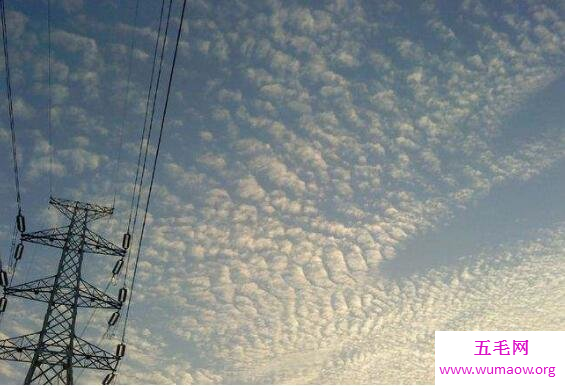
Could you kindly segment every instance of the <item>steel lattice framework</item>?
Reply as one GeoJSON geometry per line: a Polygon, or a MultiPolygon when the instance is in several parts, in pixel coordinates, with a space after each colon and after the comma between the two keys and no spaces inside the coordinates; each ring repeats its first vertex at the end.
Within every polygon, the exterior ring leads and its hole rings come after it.
{"type": "Polygon", "coordinates": [[[78,307],[102,308],[118,310],[122,307],[120,302],[82,279],[81,275],[83,259],[85,252],[124,257],[126,251],[87,228],[89,223],[112,214],[114,209],[87,203],[50,198],[50,203],[70,220],[69,226],[22,234],[21,241],[55,247],[62,250],[60,261],[55,275],[6,288],[5,294],[48,303],[41,331],[0,341],[0,359],[31,363],[25,379],[25,384],[73,384],[73,368],[82,368],[115,371],[120,357],[82,339],[74,334],[78,307]]]}

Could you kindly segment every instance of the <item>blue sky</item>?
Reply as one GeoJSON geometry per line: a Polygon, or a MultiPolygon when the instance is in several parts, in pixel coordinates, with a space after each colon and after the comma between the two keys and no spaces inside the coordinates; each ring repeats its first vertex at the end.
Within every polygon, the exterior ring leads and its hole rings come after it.
{"type": "MultiPolygon", "coordinates": [[[[130,326],[128,354],[120,371],[120,382],[159,383],[310,383],[433,383],[433,338],[435,330],[564,330],[565,187],[564,36],[563,3],[535,1],[339,1],[316,2],[238,1],[189,1],[166,128],[130,326]]],[[[47,209],[50,173],[54,196],[109,204],[117,190],[116,215],[110,220],[100,222],[98,230],[117,242],[125,230],[160,4],[142,0],[138,25],[133,26],[134,2],[52,1],[53,83],[52,127],[54,164],[51,169],[47,124],[47,27],[45,2],[12,1],[7,4],[11,66],[24,207],[30,229],[40,229],[59,222],[55,211],[47,209]],[[115,175],[126,88],[128,47],[133,36],[136,44],[119,174],[115,175]]],[[[5,259],[15,208],[9,149],[7,112],[0,123],[1,177],[0,250],[5,259]]],[[[11,336],[39,330],[42,307],[12,299],[0,333],[11,336]]],[[[57,252],[29,247],[15,281],[35,278],[56,268],[57,252]]],[[[85,268],[88,279],[103,286],[114,261],[92,255],[85,268]]],[[[24,367],[1,363],[0,382],[19,382],[24,367]]],[[[98,313],[86,335],[94,342],[101,336],[108,315],[98,313]]],[[[85,373],[80,381],[97,383],[102,375],[85,373]]]]}

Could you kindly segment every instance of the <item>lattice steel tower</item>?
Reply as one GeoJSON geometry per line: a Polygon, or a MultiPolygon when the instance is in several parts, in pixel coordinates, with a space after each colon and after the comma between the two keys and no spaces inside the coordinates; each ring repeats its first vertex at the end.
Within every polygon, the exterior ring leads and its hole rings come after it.
{"type": "Polygon", "coordinates": [[[114,372],[125,348],[119,345],[114,355],[84,340],[76,335],[76,320],[78,308],[83,307],[112,309],[118,311],[121,307],[123,302],[108,295],[82,279],[82,265],[85,252],[124,257],[126,251],[105,239],[88,228],[89,223],[112,214],[112,208],[74,201],[51,198],[49,203],[70,220],[70,225],[31,233],[22,233],[21,241],[50,246],[62,249],[60,261],[55,275],[6,288],[5,294],[48,303],[41,331],[34,333],[0,341],[0,359],[31,363],[25,379],[25,383],[51,384],[58,383],[73,384],[73,368],[82,368],[104,370],[114,372]]]}

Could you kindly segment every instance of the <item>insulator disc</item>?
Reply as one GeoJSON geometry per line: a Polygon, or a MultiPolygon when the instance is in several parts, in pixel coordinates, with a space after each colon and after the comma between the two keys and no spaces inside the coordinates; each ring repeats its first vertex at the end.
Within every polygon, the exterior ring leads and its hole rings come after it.
{"type": "Polygon", "coordinates": [[[7,299],[6,297],[2,297],[1,299],[0,297],[0,313],[5,311],[7,304],[7,299]]]}
{"type": "Polygon", "coordinates": [[[118,312],[114,312],[111,316],[108,321],[108,325],[111,326],[115,325],[118,320],[120,316],[120,313],[118,312]]]}
{"type": "Polygon", "coordinates": [[[25,218],[21,213],[19,213],[16,218],[16,222],[17,228],[20,233],[24,233],[26,229],[25,218]]]}
{"type": "Polygon", "coordinates": [[[125,354],[126,345],[122,343],[121,343],[117,345],[116,350],[116,356],[120,358],[124,356],[125,354]]]}
{"type": "Polygon", "coordinates": [[[15,260],[19,260],[21,259],[23,255],[24,247],[23,243],[20,242],[16,247],[14,254],[14,256],[15,260]]]}
{"type": "Polygon", "coordinates": [[[125,260],[121,259],[117,261],[116,262],[113,268],[112,273],[115,275],[119,274],[120,270],[121,271],[123,264],[124,266],[124,261],[125,260]]]}
{"type": "Polygon", "coordinates": [[[122,247],[127,250],[129,248],[131,239],[131,235],[129,233],[125,233],[123,236],[122,247]]]}
{"type": "Polygon", "coordinates": [[[124,287],[119,290],[118,299],[118,301],[122,303],[127,299],[127,288],[124,287]]]}
{"type": "Polygon", "coordinates": [[[104,378],[102,384],[105,385],[110,385],[113,380],[115,376],[115,373],[108,373],[104,378]]]}
{"type": "Polygon", "coordinates": [[[8,286],[8,276],[6,271],[2,270],[0,272],[0,284],[3,288],[4,287],[8,286]]]}

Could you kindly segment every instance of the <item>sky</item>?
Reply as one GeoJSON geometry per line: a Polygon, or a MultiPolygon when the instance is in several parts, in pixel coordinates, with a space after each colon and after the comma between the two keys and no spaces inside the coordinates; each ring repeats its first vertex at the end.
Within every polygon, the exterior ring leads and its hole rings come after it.
{"type": "MultiPolygon", "coordinates": [[[[564,2],[554,1],[203,1],[188,3],[128,329],[128,351],[119,372],[119,383],[433,383],[435,330],[565,330],[565,139],[564,2]]],[[[47,2],[11,1],[6,3],[12,83],[24,212],[29,230],[48,228],[64,221],[48,205],[48,195],[110,205],[116,193],[115,215],[93,227],[109,239],[119,243],[126,228],[161,2],[141,0],[138,21],[134,23],[135,1],[52,0],[52,107],[51,142],[48,129],[47,2]],[[128,55],[133,38],[131,81],[128,86],[128,55]]],[[[0,134],[0,252],[5,262],[16,211],[6,97],[1,98],[0,134]]],[[[45,305],[11,298],[0,328],[0,336],[10,337],[40,330],[45,305]]],[[[56,271],[57,250],[29,246],[14,278],[18,284],[56,271]]],[[[115,258],[88,254],[84,268],[85,278],[103,288],[109,277],[115,258]]],[[[0,363],[0,383],[20,383],[24,378],[26,364],[0,363]]],[[[97,343],[105,330],[108,313],[98,312],[83,337],[97,343]]],[[[104,374],[84,371],[77,382],[99,383],[104,374]]],[[[174,0],[171,29],[178,28],[181,2],[174,0]]],[[[83,327],[91,312],[82,309],[78,324],[83,327]]],[[[99,344],[112,351],[116,341],[110,337],[99,344]]],[[[166,64],[170,66],[171,37],[166,64]]]]}

